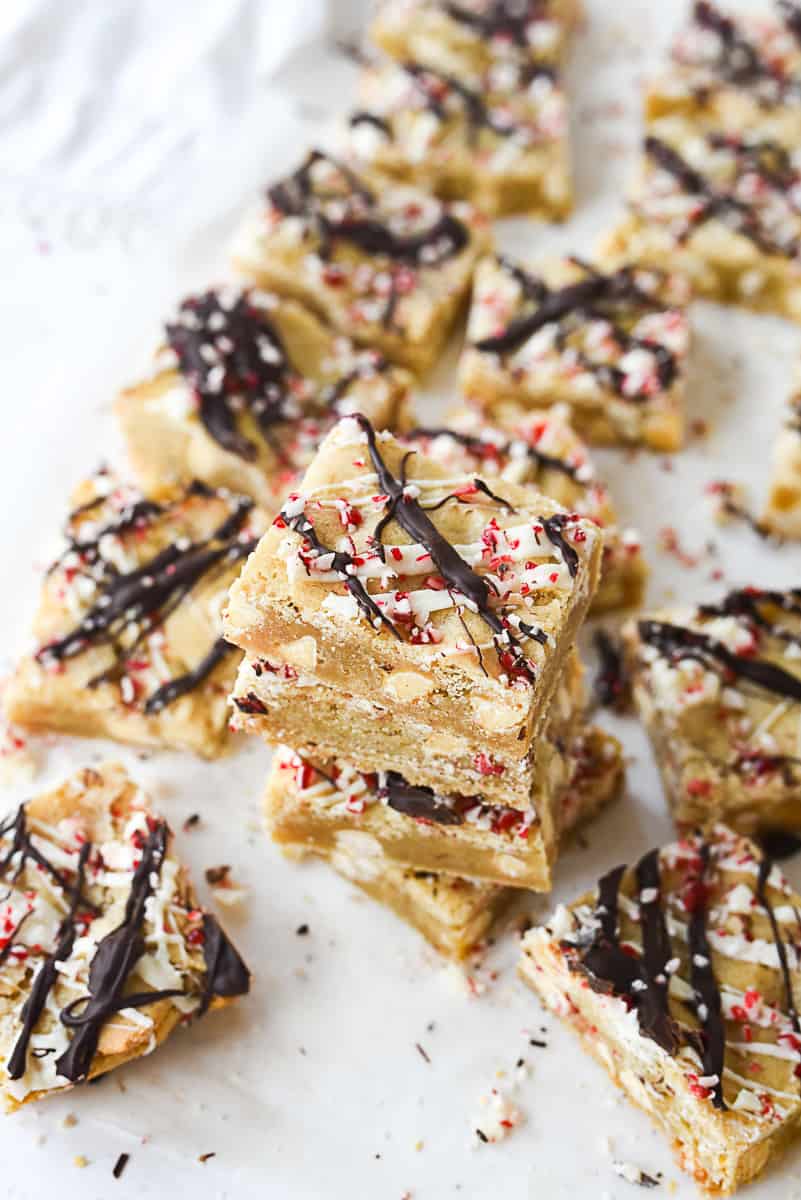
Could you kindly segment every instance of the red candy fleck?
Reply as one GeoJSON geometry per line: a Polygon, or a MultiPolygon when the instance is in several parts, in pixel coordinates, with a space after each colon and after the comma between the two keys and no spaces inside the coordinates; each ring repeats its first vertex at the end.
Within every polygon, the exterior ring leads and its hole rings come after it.
{"type": "Polygon", "coordinates": [[[505,770],[504,766],[493,762],[489,756],[482,752],[474,757],[473,762],[476,769],[484,776],[499,776],[503,774],[505,770]]]}

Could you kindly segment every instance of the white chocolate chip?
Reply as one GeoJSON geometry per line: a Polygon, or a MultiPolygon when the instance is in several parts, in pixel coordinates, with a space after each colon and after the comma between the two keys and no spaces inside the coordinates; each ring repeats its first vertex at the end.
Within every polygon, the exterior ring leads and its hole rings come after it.
{"type": "Polygon", "coordinates": [[[400,702],[413,701],[429,693],[434,687],[434,681],[416,672],[408,671],[394,671],[387,679],[384,685],[384,690],[395,700],[400,702]]]}
{"type": "Polygon", "coordinates": [[[315,669],[317,661],[317,644],[313,636],[307,635],[290,642],[283,647],[283,657],[286,662],[302,670],[311,672],[315,669]]]}

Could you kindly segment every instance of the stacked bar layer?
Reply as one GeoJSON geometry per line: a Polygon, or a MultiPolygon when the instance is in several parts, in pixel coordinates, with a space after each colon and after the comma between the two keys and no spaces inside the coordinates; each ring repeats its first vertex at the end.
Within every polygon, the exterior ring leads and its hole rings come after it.
{"type": "Polygon", "coordinates": [[[511,807],[528,808],[535,779],[536,742],[577,631],[597,587],[603,539],[597,526],[525,487],[506,483],[501,495],[476,475],[448,476],[437,463],[386,434],[376,434],[364,418],[342,420],[322,445],[304,480],[301,493],[289,500],[231,591],[225,622],[226,636],[248,654],[232,696],[238,723],[316,760],[341,757],[367,771],[400,769],[408,783],[485,797],[511,807]]]}

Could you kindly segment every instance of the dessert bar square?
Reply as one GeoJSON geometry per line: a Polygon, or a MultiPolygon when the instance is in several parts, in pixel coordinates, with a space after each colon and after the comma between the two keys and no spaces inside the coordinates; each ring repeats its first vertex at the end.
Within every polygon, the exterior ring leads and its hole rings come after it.
{"type": "Polygon", "coordinates": [[[578,0],[524,0],[520,3],[492,0],[468,0],[464,3],[445,3],[441,0],[390,0],[381,5],[370,28],[370,39],[388,54],[401,61],[418,60],[449,69],[469,71],[484,71],[493,61],[513,59],[555,64],[563,57],[568,39],[580,15],[578,0]]]}
{"type": "Polygon", "coordinates": [[[362,76],[358,110],[350,116],[344,154],[349,162],[401,182],[416,185],[448,200],[466,199],[491,216],[522,212],[548,219],[561,219],[569,212],[572,201],[569,160],[566,95],[552,66],[503,57],[479,73],[439,70],[427,60],[384,61],[367,66],[362,76]]]}
{"type": "Polygon", "coordinates": [[[799,755],[799,724],[801,720],[801,589],[773,591],[752,587],[728,593],[720,603],[658,613],[630,624],[626,631],[627,651],[637,707],[650,735],[672,813],[679,826],[705,825],[719,819],[744,833],[774,829],[801,829],[801,759],[799,755]]]}
{"type": "MultiPolygon", "coordinates": [[[[298,492],[289,499],[230,594],[225,620],[225,635],[251,657],[235,688],[234,705],[243,716],[256,715],[265,737],[302,747],[286,726],[301,724],[323,758],[340,756],[377,766],[372,753],[379,740],[394,744],[393,760],[408,766],[415,753],[426,776],[436,754],[449,761],[448,790],[474,793],[494,779],[502,798],[516,787],[517,772],[524,772],[575,635],[597,587],[602,541],[599,527],[520,485],[506,484],[501,495],[476,475],[450,476],[429,456],[413,452],[388,433],[376,433],[363,416],[343,419],[323,443],[298,492]],[[368,741],[357,746],[352,720],[360,716],[368,741]]],[[[522,789],[510,803],[526,808],[532,781],[521,777],[522,789]]],[[[440,785],[444,777],[409,777],[409,782],[440,785]]]]}
{"type": "Polygon", "coordinates": [[[5,691],[5,707],[9,719],[25,727],[188,750],[210,758],[223,750],[228,728],[227,695],[234,680],[240,655],[221,637],[221,611],[229,587],[266,524],[250,499],[197,483],[153,501],[103,470],[78,487],[66,525],[62,552],[45,573],[40,604],[34,623],[35,651],[21,659],[5,691]]]}
{"type": "Polygon", "coordinates": [[[797,540],[801,539],[801,390],[797,390],[788,404],[786,416],[774,446],[771,477],[767,504],[762,516],[762,525],[780,537],[797,540]]]}
{"type": "Polygon", "coordinates": [[[276,755],[266,797],[267,819],[274,841],[328,857],[341,854],[360,866],[365,876],[379,876],[387,865],[467,877],[477,881],[540,891],[550,890],[559,833],[557,821],[570,825],[588,808],[595,810],[616,793],[623,772],[620,745],[595,727],[578,726],[576,731],[550,745],[527,811],[485,802],[481,796],[448,795],[431,788],[411,786],[398,771],[361,773],[342,760],[317,764],[282,746],[276,755]]]}
{"type": "Polygon", "coordinates": [[[243,228],[234,247],[234,263],[239,272],[259,285],[304,302],[330,324],[360,344],[364,344],[419,372],[433,365],[465,302],[475,261],[492,243],[488,220],[466,203],[447,204],[417,189],[364,178],[326,153],[314,150],[294,174],[269,188],[264,203],[243,228]]]}
{"type": "Polygon", "coordinates": [[[689,328],[682,306],[688,297],[685,282],[671,272],[622,266],[608,273],[581,259],[564,257],[526,268],[504,257],[487,257],[477,267],[465,348],[460,363],[460,379],[468,401],[490,412],[503,400],[534,407],[565,401],[571,405],[572,420],[579,434],[600,443],[643,443],[657,450],[674,450],[683,443],[685,364],[689,343],[689,328]]]}
{"type": "Polygon", "coordinates": [[[679,117],[666,117],[652,124],[644,144],[640,170],[629,199],[629,216],[600,243],[599,255],[612,262],[621,258],[685,274],[698,295],[801,321],[801,148],[786,149],[757,130],[747,134],[727,133],[714,126],[699,126],[679,117]]]}
{"type": "Polygon", "coordinates": [[[347,338],[330,330],[300,304],[264,292],[223,288],[186,298],[166,330],[165,343],[156,356],[151,376],[120,394],[116,408],[136,478],[149,495],[199,479],[213,487],[224,487],[251,496],[272,515],[303,473],[324,436],[339,417],[357,411],[365,413],[377,428],[396,428],[405,422],[411,376],[374,351],[357,347],[347,338]]]}
{"type": "Polygon", "coordinates": [[[448,412],[444,426],[418,426],[402,436],[405,445],[418,445],[450,472],[478,472],[486,479],[531,485],[566,508],[594,521],[603,530],[603,552],[601,580],[592,604],[593,614],[621,607],[636,606],[641,602],[648,572],[637,531],[620,527],[609,489],[598,477],[586,446],[571,424],[569,406],[558,403],[547,409],[532,410],[510,401],[494,405],[490,421],[480,410],[464,407],[448,412]]]}
{"type": "Polygon", "coordinates": [[[603,876],[595,889],[568,907],[560,906],[545,926],[530,930],[524,937],[520,975],[539,995],[543,1003],[579,1035],[585,1048],[605,1067],[612,1080],[668,1134],[679,1162],[708,1195],[728,1194],[755,1177],[795,1136],[801,1119],[801,1026],[797,1006],[801,985],[797,947],[801,930],[801,898],[755,845],[719,825],[705,839],[700,834],[644,855],[635,865],[615,867],[603,876]]]}
{"type": "Polygon", "coordinates": [[[199,907],[187,871],[174,856],[170,829],[119,765],[82,769],[56,789],[23,804],[0,824],[0,874],[2,881],[3,950],[0,965],[0,1089],[7,1110],[53,1094],[152,1052],[177,1026],[248,991],[250,973],[212,915],[199,907]]]}
{"type": "Polygon", "coordinates": [[[761,136],[792,146],[801,144],[801,15],[795,0],[781,0],[760,11],[734,13],[705,0],[693,3],[690,20],[675,38],[668,66],[649,84],[646,96],[646,119],[657,120],[668,115],[679,115],[691,120],[712,121],[726,132],[739,135],[748,130],[758,130],[761,136]]]}

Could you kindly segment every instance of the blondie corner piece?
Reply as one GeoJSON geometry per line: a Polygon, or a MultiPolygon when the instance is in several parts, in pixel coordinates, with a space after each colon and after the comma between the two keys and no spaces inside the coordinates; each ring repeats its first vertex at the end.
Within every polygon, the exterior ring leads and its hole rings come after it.
{"type": "Polygon", "coordinates": [[[725,132],[739,135],[748,130],[758,130],[760,135],[788,146],[801,145],[801,10],[796,0],[778,0],[771,4],[765,0],[760,10],[737,13],[704,0],[697,0],[692,6],[690,20],[674,40],[669,65],[650,83],[646,95],[646,117],[649,122],[672,114],[699,121],[712,121],[725,132]]]}
{"type": "Polygon", "coordinates": [[[389,433],[376,434],[364,417],[343,419],[327,438],[303,480],[302,494],[292,495],[231,593],[225,620],[226,636],[250,655],[232,699],[243,721],[251,720],[269,740],[314,748],[314,754],[376,765],[375,750],[386,741],[394,762],[418,757],[424,777],[408,776],[411,783],[443,785],[428,764],[436,754],[452,763],[448,790],[472,793],[491,789],[505,802],[526,808],[531,785],[527,764],[574,638],[598,584],[602,538],[597,526],[524,487],[506,483],[501,495],[475,475],[450,476],[427,455],[412,452],[389,433]]]}
{"type": "Polygon", "coordinates": [[[326,433],[339,417],[357,411],[365,413],[377,428],[396,428],[405,422],[411,376],[372,350],[356,348],[345,336],[333,333],[302,305],[262,291],[225,288],[186,298],[166,330],[166,338],[149,378],[122,393],[115,405],[136,477],[149,496],[198,478],[213,487],[225,487],[250,496],[272,514],[299,479],[326,433]]]}
{"type": "Polygon", "coordinates": [[[199,908],[187,872],[173,856],[171,832],[121,766],[108,764],[79,771],[61,786],[20,806],[0,824],[3,935],[0,965],[0,1088],[7,1110],[97,1076],[151,1052],[178,1026],[249,991],[249,971],[213,916],[199,908]]]}
{"type": "Polygon", "coordinates": [[[785,420],[775,442],[768,500],[762,518],[762,525],[771,532],[783,538],[801,541],[801,390],[797,390],[788,405],[785,420]]]}
{"type": "Polygon", "coordinates": [[[468,0],[462,4],[446,3],[441,0],[388,0],[382,3],[370,28],[370,39],[398,61],[418,60],[452,70],[483,71],[494,61],[507,59],[533,61],[555,65],[562,59],[568,39],[579,19],[581,8],[577,0],[525,0],[521,3],[511,3],[506,0],[468,0]]]}
{"type": "Polygon", "coordinates": [[[545,1004],[580,1036],[584,1046],[607,1070],[612,1080],[668,1134],[681,1167],[710,1195],[728,1194],[755,1177],[796,1136],[801,1118],[801,1025],[796,1007],[801,988],[798,954],[801,902],[781,873],[753,844],[718,825],[705,840],[699,835],[644,855],[634,867],[616,867],[601,878],[596,889],[568,907],[560,906],[546,925],[529,931],[524,938],[520,974],[545,1004]]]}
{"type": "Polygon", "coordinates": [[[675,450],[683,444],[685,364],[689,343],[689,328],[682,306],[689,297],[684,280],[669,272],[620,265],[608,274],[592,264],[576,258],[549,260],[526,269],[504,257],[487,257],[477,267],[465,348],[460,363],[460,380],[468,401],[491,413],[500,402],[509,401],[535,408],[561,401],[570,403],[573,423],[580,434],[599,443],[642,443],[656,450],[675,450]]]}
{"type": "Polygon", "coordinates": [[[621,528],[608,488],[598,479],[586,445],[571,426],[569,405],[556,404],[547,409],[531,410],[509,401],[494,406],[490,420],[479,410],[464,407],[447,413],[445,426],[418,426],[401,437],[408,446],[419,446],[450,473],[475,472],[500,484],[507,482],[530,485],[570,510],[594,521],[603,530],[603,554],[601,580],[592,604],[593,614],[641,604],[648,572],[637,531],[621,528]]]}
{"type": "Polygon", "coordinates": [[[720,819],[742,832],[801,829],[801,764],[798,741],[801,718],[801,588],[782,592],[751,588],[729,593],[720,603],[658,613],[630,624],[625,632],[636,705],[649,733],[674,817],[680,827],[703,826],[720,819]]]}
{"type": "Polygon", "coordinates": [[[466,203],[446,204],[415,188],[389,185],[360,175],[327,154],[314,149],[294,174],[269,188],[262,206],[244,225],[233,250],[236,269],[257,284],[302,301],[341,332],[418,372],[425,371],[435,362],[466,300],[475,260],[492,243],[488,220],[466,203]]]}
{"type": "Polygon", "coordinates": [[[381,62],[367,66],[362,75],[358,110],[350,116],[344,151],[348,162],[429,191],[447,200],[467,200],[489,216],[523,213],[551,220],[564,219],[572,206],[566,97],[553,66],[506,57],[492,63],[484,72],[455,74],[432,66],[429,59],[381,62]]]}
{"type": "Polygon", "coordinates": [[[124,742],[189,750],[209,758],[222,752],[228,731],[227,695],[234,680],[240,655],[221,637],[221,610],[229,588],[248,553],[254,548],[266,523],[250,499],[195,484],[154,501],[102,471],[78,487],[65,530],[64,549],[45,574],[41,601],[34,625],[36,652],[20,661],[4,693],[8,719],[29,728],[89,736],[105,736],[124,742]]]}
{"type": "Polygon", "coordinates": [[[728,134],[713,125],[699,125],[680,117],[666,117],[652,124],[645,140],[640,169],[629,197],[629,216],[599,244],[599,257],[612,263],[621,259],[685,274],[697,295],[801,321],[801,175],[801,149],[786,149],[760,133],[728,134]]]}

